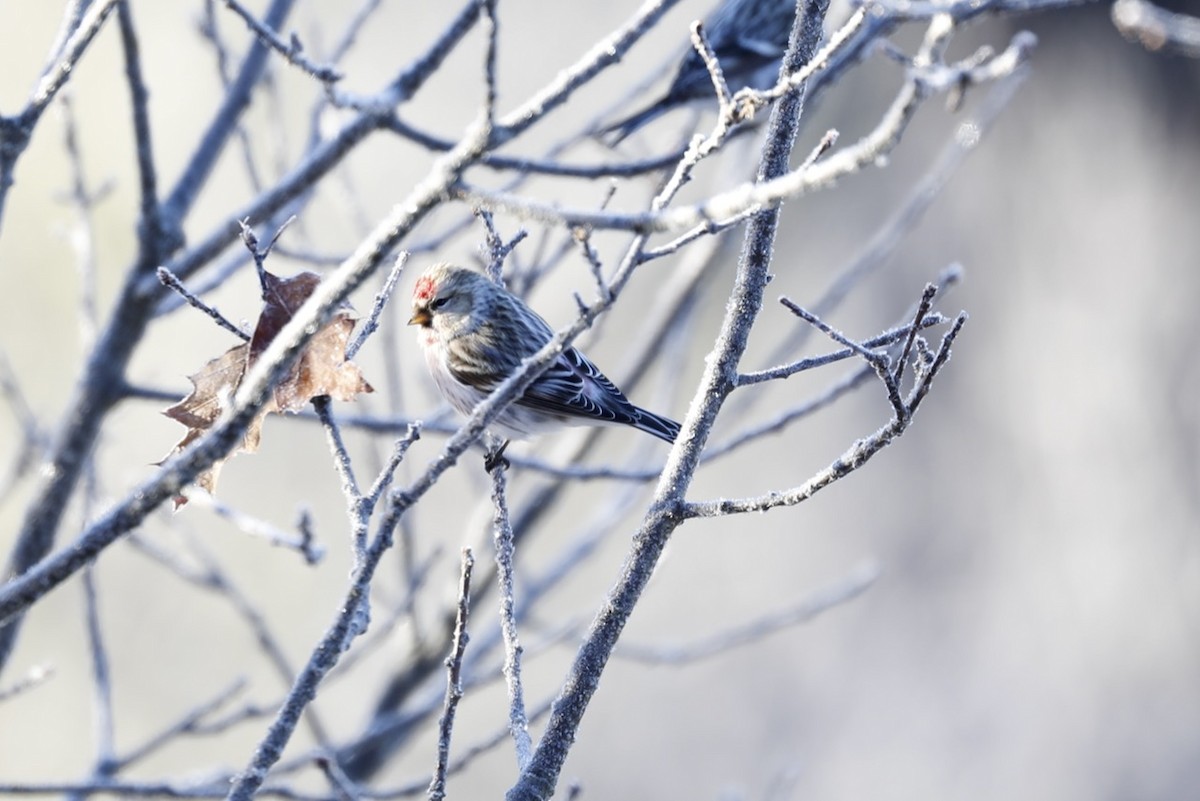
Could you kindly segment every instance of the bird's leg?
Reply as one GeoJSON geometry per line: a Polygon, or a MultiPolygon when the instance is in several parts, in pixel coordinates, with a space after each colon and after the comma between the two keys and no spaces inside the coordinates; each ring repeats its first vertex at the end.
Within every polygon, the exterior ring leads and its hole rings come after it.
{"type": "Polygon", "coordinates": [[[510,467],[510,462],[504,457],[504,453],[510,442],[510,439],[505,439],[499,445],[492,448],[485,452],[484,461],[485,471],[490,473],[498,468],[506,470],[510,467]]]}

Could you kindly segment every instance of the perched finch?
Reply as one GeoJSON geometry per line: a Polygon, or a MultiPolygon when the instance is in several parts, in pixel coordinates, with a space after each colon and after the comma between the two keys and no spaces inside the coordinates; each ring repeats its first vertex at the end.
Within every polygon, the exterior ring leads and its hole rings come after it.
{"type": "MultiPolygon", "coordinates": [[[[442,263],[430,267],[415,283],[409,324],[421,326],[420,339],[430,372],[443,396],[461,413],[468,416],[475,406],[554,336],[551,327],[523,301],[478,272],[442,263]]],[[[565,425],[625,424],[672,443],[680,428],[678,423],[637,407],[579,351],[569,346],[538,379],[491,424],[491,431],[506,438],[524,438],[565,425]]],[[[489,468],[499,458],[505,444],[488,459],[489,468]]]]}
{"type": "MultiPolygon", "coordinates": [[[[732,93],[747,87],[760,90],[771,87],[777,80],[781,62],[787,46],[796,10],[796,0],[725,0],[704,20],[703,29],[732,93]]],[[[712,81],[702,58],[694,49],[688,49],[665,96],[647,107],[606,127],[600,134],[612,134],[608,144],[614,145],[662,114],[692,101],[716,97],[712,81]]]]}

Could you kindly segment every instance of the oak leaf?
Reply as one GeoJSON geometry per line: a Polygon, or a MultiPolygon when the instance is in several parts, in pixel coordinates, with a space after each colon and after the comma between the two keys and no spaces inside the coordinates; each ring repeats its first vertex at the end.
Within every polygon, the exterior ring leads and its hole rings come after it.
{"type": "MultiPolygon", "coordinates": [[[[249,342],[235,347],[209,362],[197,373],[189,377],[194,389],[189,395],[162,413],[189,428],[168,456],[180,452],[210,429],[230,406],[239,385],[250,368],[320,283],[320,276],[308,271],[289,278],[282,278],[264,271],[262,275],[264,305],[249,342]]],[[[258,449],[263,421],[268,413],[297,412],[315,397],[327,396],[344,401],[353,401],[359,394],[373,392],[356,365],[346,360],[345,350],[357,317],[347,308],[337,310],[332,317],[310,340],[285,376],[274,389],[272,396],[248,427],[239,446],[196,478],[195,483],[210,493],[214,493],[218,475],[225,461],[237,452],[253,452],[258,449]]],[[[177,509],[187,501],[179,495],[174,501],[177,509]]]]}

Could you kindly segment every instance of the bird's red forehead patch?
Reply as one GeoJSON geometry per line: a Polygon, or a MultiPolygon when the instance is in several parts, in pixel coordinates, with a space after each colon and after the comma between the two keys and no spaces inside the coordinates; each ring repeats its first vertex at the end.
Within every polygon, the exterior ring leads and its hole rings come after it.
{"type": "Polygon", "coordinates": [[[433,278],[429,276],[422,276],[416,283],[414,288],[413,297],[415,301],[429,301],[435,296],[435,284],[433,278]]]}

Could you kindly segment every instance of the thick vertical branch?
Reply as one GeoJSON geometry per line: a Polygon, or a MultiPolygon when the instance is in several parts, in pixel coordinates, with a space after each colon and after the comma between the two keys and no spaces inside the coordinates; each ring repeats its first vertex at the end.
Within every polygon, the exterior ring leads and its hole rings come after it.
{"type": "MultiPolygon", "coordinates": [[[[672,532],[682,520],[678,512],[711,427],[726,396],[736,386],[737,368],[763,299],[778,220],[777,207],[756,214],[748,225],[736,279],[716,348],[657,489],[654,501],[638,532],[617,583],[590,630],[571,667],[561,693],[556,700],[546,732],[535,751],[531,763],[505,797],[510,801],[544,801],[554,794],[558,778],[586,708],[596,690],[605,665],[672,532]]],[[[803,105],[804,85],[784,95],[772,114],[758,173],[760,182],[786,173],[803,105]]],[[[820,40],[829,0],[802,0],[784,61],[784,71],[793,72],[804,66],[812,57],[820,40]]]]}

